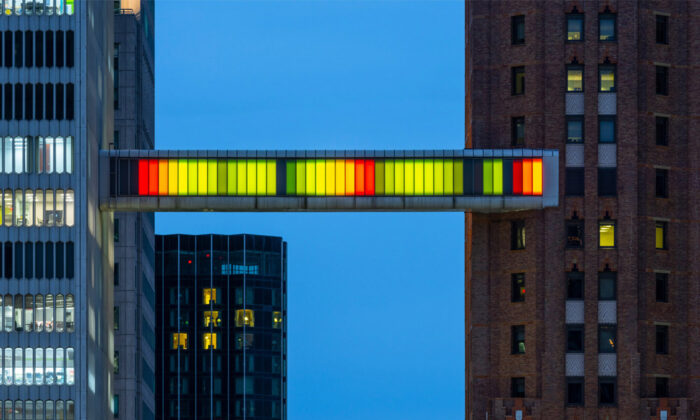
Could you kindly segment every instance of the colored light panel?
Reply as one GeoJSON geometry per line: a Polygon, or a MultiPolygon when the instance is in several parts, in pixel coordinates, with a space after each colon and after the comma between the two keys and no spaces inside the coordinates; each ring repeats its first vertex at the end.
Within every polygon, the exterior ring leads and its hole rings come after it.
{"type": "Polygon", "coordinates": [[[523,176],[523,195],[533,195],[533,178],[532,163],[532,159],[523,159],[523,171],[522,169],[523,176]]]}
{"type": "Polygon", "coordinates": [[[493,159],[493,195],[503,195],[503,163],[502,159],[493,159]]]}
{"type": "Polygon", "coordinates": [[[543,195],[543,174],[542,159],[533,159],[533,195],[543,195]]]}

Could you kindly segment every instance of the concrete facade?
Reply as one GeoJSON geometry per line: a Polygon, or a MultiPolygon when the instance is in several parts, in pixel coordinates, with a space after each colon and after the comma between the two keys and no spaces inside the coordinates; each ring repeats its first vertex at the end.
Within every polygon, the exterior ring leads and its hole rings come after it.
{"type": "Polygon", "coordinates": [[[466,214],[466,419],[511,419],[520,411],[525,419],[659,419],[665,414],[671,419],[697,419],[700,414],[700,328],[698,268],[700,231],[697,190],[700,179],[698,168],[700,105],[696,83],[700,78],[700,4],[695,1],[524,1],[492,2],[466,1],[466,147],[511,147],[511,120],[523,116],[525,121],[525,147],[560,149],[560,207],[538,212],[525,212],[500,215],[466,214]],[[599,327],[607,325],[617,329],[614,353],[599,353],[599,327]],[[616,168],[616,193],[598,194],[600,168],[616,168]],[[567,116],[583,119],[584,142],[578,144],[567,143],[567,116]],[[599,300],[599,277],[616,272],[616,294],[613,300],[599,300]],[[567,15],[578,14],[584,19],[583,40],[567,41],[567,15]],[[616,140],[612,145],[599,142],[599,120],[609,118],[616,120],[616,140]],[[525,249],[511,250],[512,221],[524,220],[527,240],[525,249]],[[567,64],[583,68],[583,91],[567,92],[567,64]],[[567,352],[567,327],[583,326],[583,352],[567,352]],[[616,39],[599,41],[599,20],[606,15],[616,17],[616,39]],[[512,302],[511,275],[525,272],[526,297],[523,302],[512,302]],[[599,68],[614,65],[616,90],[599,92],[599,68]],[[600,222],[615,221],[615,247],[600,247],[600,222]],[[574,176],[573,168],[583,168],[583,195],[567,194],[567,175],[574,176]],[[656,94],[656,66],[669,68],[669,95],[656,94]],[[657,145],[655,125],[657,116],[669,118],[668,145],[657,145]],[[525,66],[525,94],[513,96],[512,75],[515,67],[525,66]],[[525,354],[512,352],[512,326],[525,327],[525,354]],[[572,299],[567,290],[567,277],[583,276],[583,299],[572,299]],[[583,403],[568,404],[568,379],[583,383],[583,403]],[[513,16],[524,17],[524,43],[513,43],[511,27],[513,16]],[[656,16],[668,16],[668,43],[656,42],[656,16]],[[656,169],[668,170],[668,197],[656,194],[656,169]],[[668,302],[656,301],[657,273],[668,278],[668,302]],[[656,327],[668,327],[668,355],[657,351],[656,327]],[[614,382],[615,402],[601,404],[602,381],[614,382]],[[567,221],[582,225],[582,246],[567,241],[571,234],[567,221]],[[524,398],[514,397],[511,378],[524,378],[524,398]],[[655,244],[656,222],[666,227],[663,247],[655,244]]]}

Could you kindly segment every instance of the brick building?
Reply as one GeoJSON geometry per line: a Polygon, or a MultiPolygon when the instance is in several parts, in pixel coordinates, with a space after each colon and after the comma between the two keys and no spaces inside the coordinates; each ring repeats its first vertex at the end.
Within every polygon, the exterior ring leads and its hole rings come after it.
{"type": "Polygon", "coordinates": [[[700,272],[696,263],[700,258],[700,195],[700,96],[700,2],[681,0],[637,1],[466,1],[466,146],[478,148],[547,148],[560,150],[560,207],[543,211],[496,215],[466,214],[466,418],[471,419],[700,419],[700,272]]]}

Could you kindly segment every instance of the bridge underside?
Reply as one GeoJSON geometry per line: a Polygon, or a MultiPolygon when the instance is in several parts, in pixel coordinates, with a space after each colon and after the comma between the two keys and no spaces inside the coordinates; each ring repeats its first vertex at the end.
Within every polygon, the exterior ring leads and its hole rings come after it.
{"type": "Polygon", "coordinates": [[[516,149],[498,150],[469,149],[434,151],[162,151],[126,150],[103,152],[101,158],[100,208],[104,211],[140,211],[294,212],[303,211],[325,212],[340,211],[451,211],[500,212],[539,209],[558,205],[558,155],[557,151],[516,149]]]}

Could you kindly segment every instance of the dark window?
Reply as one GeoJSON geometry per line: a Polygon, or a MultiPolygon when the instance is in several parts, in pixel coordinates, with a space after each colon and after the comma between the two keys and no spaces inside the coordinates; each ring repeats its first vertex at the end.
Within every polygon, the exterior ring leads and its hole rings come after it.
{"type": "Polygon", "coordinates": [[[512,354],[525,354],[525,325],[519,325],[517,326],[512,326],[511,328],[512,354]]]}
{"type": "Polygon", "coordinates": [[[113,79],[114,99],[114,109],[119,109],[119,44],[114,44],[113,70],[114,74],[113,79]]]}
{"type": "Polygon", "coordinates": [[[525,43],[525,16],[523,15],[511,16],[512,40],[512,44],[516,45],[525,43]]]}
{"type": "Polygon", "coordinates": [[[43,67],[44,61],[44,35],[43,31],[35,31],[35,63],[37,67],[43,67]]]}
{"type": "Polygon", "coordinates": [[[511,398],[525,398],[525,378],[521,377],[511,378],[511,398]]]}
{"type": "Polygon", "coordinates": [[[115,130],[113,136],[113,145],[114,149],[119,149],[120,141],[120,132],[117,130],[115,130]]]}
{"type": "Polygon", "coordinates": [[[571,117],[567,117],[567,143],[584,143],[584,126],[582,117],[573,117],[569,116],[571,117]]]}
{"type": "Polygon", "coordinates": [[[74,256],[75,258],[74,249],[74,242],[70,241],[66,243],[66,279],[74,279],[74,256]]]}
{"type": "Polygon", "coordinates": [[[566,15],[567,41],[584,41],[584,18],[583,14],[577,13],[572,13],[566,15]]]}
{"type": "Polygon", "coordinates": [[[74,50],[75,46],[74,39],[74,30],[70,30],[66,32],[66,66],[70,68],[74,66],[74,50]]]}
{"type": "Polygon", "coordinates": [[[13,34],[10,30],[4,32],[4,65],[8,68],[12,66],[13,41],[12,43],[13,34]]]}
{"type": "Polygon", "coordinates": [[[75,99],[74,94],[74,84],[69,82],[66,86],[66,120],[74,120],[75,99]]]}
{"type": "Polygon", "coordinates": [[[567,300],[582,300],[584,297],[584,276],[582,272],[567,272],[567,300]]]}
{"type": "Polygon", "coordinates": [[[669,24],[669,17],[662,15],[655,15],[656,21],[656,43],[663,44],[669,44],[669,30],[668,32],[669,24]]]}
{"type": "Polygon", "coordinates": [[[57,67],[63,67],[64,63],[64,31],[58,30],[56,33],[56,50],[55,59],[57,67]]]}
{"type": "Polygon", "coordinates": [[[4,110],[5,110],[4,114],[5,120],[12,120],[12,110],[13,112],[12,103],[12,95],[13,91],[12,86],[9,82],[4,85],[4,110]]]}
{"type": "Polygon", "coordinates": [[[668,273],[655,273],[656,287],[656,302],[668,302],[668,277],[669,277],[668,273]]]}
{"type": "Polygon", "coordinates": [[[526,243],[526,239],[525,220],[515,220],[511,222],[511,250],[518,250],[525,249],[526,243]]]}
{"type": "Polygon", "coordinates": [[[34,277],[34,247],[34,243],[30,242],[24,242],[25,260],[25,277],[29,279],[34,277]]]}
{"type": "Polygon", "coordinates": [[[54,85],[51,83],[47,83],[45,86],[45,119],[50,120],[54,119],[54,85]]]}
{"type": "Polygon", "coordinates": [[[614,196],[617,194],[616,183],[616,168],[598,168],[598,196],[614,196]]]}
{"type": "Polygon", "coordinates": [[[616,41],[616,14],[599,14],[599,41],[616,41]]]}
{"type": "Polygon", "coordinates": [[[579,353],[584,351],[584,325],[574,325],[568,324],[566,328],[567,328],[567,352],[575,353],[579,353]]]}
{"type": "Polygon", "coordinates": [[[56,242],[55,248],[56,254],[56,278],[61,279],[64,277],[64,242],[56,242]]]}
{"type": "Polygon", "coordinates": [[[565,194],[568,196],[580,196],[584,195],[584,168],[565,168],[565,194]]]}
{"type": "Polygon", "coordinates": [[[523,146],[525,138],[525,117],[512,117],[511,122],[511,144],[514,146],[523,146]]]}
{"type": "Polygon", "coordinates": [[[23,120],[23,93],[22,84],[14,84],[14,102],[15,120],[23,120]]]}
{"type": "Polygon", "coordinates": [[[616,402],[616,382],[615,378],[605,377],[599,377],[599,405],[614,405],[616,402]]]}
{"type": "Polygon", "coordinates": [[[523,95],[525,92],[525,66],[518,66],[516,67],[512,67],[511,72],[512,70],[512,95],[523,95]]]}
{"type": "Polygon", "coordinates": [[[599,143],[615,143],[616,139],[616,124],[615,117],[604,117],[600,116],[599,119],[599,143]]]}
{"type": "Polygon", "coordinates": [[[656,325],[656,354],[668,354],[669,350],[668,341],[669,343],[669,330],[668,326],[664,325],[656,325]]]}
{"type": "Polygon", "coordinates": [[[616,353],[616,325],[610,324],[599,324],[599,353],[616,353]]]}
{"type": "Polygon", "coordinates": [[[599,92],[616,92],[616,71],[614,65],[599,65],[599,92]]]}
{"type": "Polygon", "coordinates": [[[511,273],[512,295],[511,302],[525,302],[525,273],[511,273]]]}
{"type": "Polygon", "coordinates": [[[655,136],[657,145],[668,145],[669,133],[669,118],[657,116],[655,119],[655,136]]]}
{"type": "Polygon", "coordinates": [[[14,45],[14,63],[15,67],[23,67],[23,37],[21,31],[16,31],[14,39],[15,40],[14,45]]]}
{"type": "Polygon", "coordinates": [[[655,394],[657,398],[669,398],[669,377],[655,377],[655,394]]]}
{"type": "Polygon", "coordinates": [[[60,83],[55,84],[56,92],[56,105],[55,116],[57,120],[64,120],[64,84],[60,83]]]}
{"type": "Polygon", "coordinates": [[[25,31],[25,67],[32,67],[33,65],[34,52],[33,51],[33,39],[34,39],[32,31],[25,31]]]}
{"type": "Polygon", "coordinates": [[[54,243],[49,241],[45,245],[45,254],[46,258],[45,263],[45,274],[47,279],[50,279],[54,277],[54,243]]]}
{"type": "Polygon", "coordinates": [[[584,379],[579,377],[567,377],[567,405],[583,405],[584,399],[584,379]]]}
{"type": "Polygon", "coordinates": [[[33,120],[33,115],[34,105],[33,100],[34,96],[33,89],[33,85],[29,83],[25,84],[24,101],[25,109],[24,111],[25,115],[25,119],[29,120],[33,120]]]}
{"type": "Polygon", "coordinates": [[[45,63],[46,67],[54,67],[54,31],[46,31],[45,42],[45,63]]]}
{"type": "Polygon", "coordinates": [[[119,231],[120,233],[119,226],[119,220],[118,218],[114,218],[114,228],[113,226],[114,232],[114,242],[119,242],[119,231]]]}
{"type": "Polygon", "coordinates": [[[114,286],[118,286],[119,284],[119,263],[114,262],[114,286]]]}
{"type": "Polygon", "coordinates": [[[656,169],[656,183],[655,181],[656,189],[656,197],[661,198],[668,198],[668,181],[669,171],[666,169],[656,169]]]}
{"type": "Polygon", "coordinates": [[[655,248],[658,249],[664,250],[668,249],[667,239],[668,223],[661,221],[657,221],[655,224],[655,248]]]}
{"type": "Polygon", "coordinates": [[[0,31],[0,66],[2,66],[2,62],[4,57],[3,50],[4,43],[3,42],[3,32],[0,31]]]}
{"type": "Polygon", "coordinates": [[[44,242],[36,242],[35,247],[35,273],[37,279],[42,279],[44,275],[44,242]]]}
{"type": "Polygon", "coordinates": [[[13,269],[13,264],[12,255],[13,257],[12,242],[5,242],[4,247],[4,258],[5,262],[4,266],[5,274],[5,278],[9,279],[12,278],[13,269]]]}
{"type": "Polygon", "coordinates": [[[23,252],[23,247],[21,242],[15,242],[15,247],[14,252],[15,260],[14,264],[15,268],[15,272],[14,274],[16,279],[20,279],[23,278],[24,259],[23,252]]]}
{"type": "Polygon", "coordinates": [[[567,92],[584,92],[584,71],[583,66],[579,65],[567,65],[566,69],[567,75],[567,92]]]}
{"type": "Polygon", "coordinates": [[[669,67],[665,66],[655,66],[656,78],[656,95],[663,95],[667,96],[669,93],[669,67]]]}
{"type": "Polygon", "coordinates": [[[599,282],[598,293],[598,300],[616,300],[616,272],[600,272],[598,278],[599,282]]]}
{"type": "Polygon", "coordinates": [[[44,93],[43,84],[37,83],[35,87],[35,119],[39,120],[43,120],[44,110],[44,93]]]}

